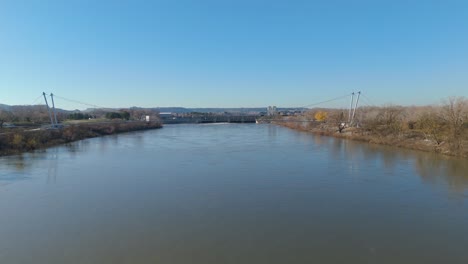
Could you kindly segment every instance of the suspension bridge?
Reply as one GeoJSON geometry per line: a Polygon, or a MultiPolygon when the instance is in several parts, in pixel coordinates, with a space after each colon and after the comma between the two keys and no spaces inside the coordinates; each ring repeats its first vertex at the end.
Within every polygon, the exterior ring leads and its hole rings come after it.
{"type": "MultiPolygon", "coordinates": [[[[348,101],[347,106],[338,107],[347,111],[347,117],[344,121],[343,125],[347,126],[351,126],[355,123],[357,111],[361,104],[363,104],[370,107],[375,106],[369,98],[365,94],[360,91],[346,94],[336,97],[316,102],[296,108],[288,108],[291,109],[297,109],[297,112],[303,113],[313,108],[325,107],[330,105],[332,103],[348,101]]],[[[275,116],[251,115],[244,114],[246,115],[219,115],[190,118],[169,119],[165,120],[165,123],[215,123],[219,122],[236,123],[251,123],[258,122],[259,118],[262,122],[281,121],[286,121],[291,122],[291,120],[284,120],[273,117],[275,116]]],[[[33,105],[42,98],[47,108],[48,115],[50,120],[50,128],[58,129],[63,126],[57,121],[57,111],[55,103],[57,98],[66,102],[101,110],[113,110],[112,108],[100,106],[78,100],[71,99],[53,94],[54,93],[47,94],[44,92],[34,100],[33,105]],[[50,97],[50,105],[48,99],[50,97]]],[[[314,122],[310,120],[295,120],[295,122],[314,122]]]]}
{"type": "MultiPolygon", "coordinates": [[[[338,109],[342,109],[347,111],[347,118],[343,120],[342,126],[345,127],[356,125],[356,117],[357,111],[361,104],[362,104],[368,107],[377,107],[372,102],[365,94],[360,91],[354,92],[333,98],[317,102],[300,107],[302,113],[309,111],[313,108],[318,108],[322,107],[326,108],[326,104],[338,101],[349,100],[348,106],[344,107],[338,107],[338,109]]],[[[294,120],[288,119],[279,119],[275,117],[271,115],[260,120],[263,122],[316,122],[312,120],[304,120],[298,119],[294,120]]],[[[331,108],[337,108],[335,107],[328,107],[331,108]]]]}

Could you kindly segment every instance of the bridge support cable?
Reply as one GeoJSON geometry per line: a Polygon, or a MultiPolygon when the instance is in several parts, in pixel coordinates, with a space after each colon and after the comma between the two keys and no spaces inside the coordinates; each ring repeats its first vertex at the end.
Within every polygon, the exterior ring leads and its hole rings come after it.
{"type": "Polygon", "coordinates": [[[361,94],[361,95],[370,106],[372,106],[376,107],[376,106],[371,99],[366,96],[365,94],[361,94]]]}
{"type": "Polygon", "coordinates": [[[57,98],[70,102],[75,103],[86,106],[94,108],[100,108],[105,109],[109,107],[104,107],[93,104],[86,103],[81,101],[70,99],[60,96],[56,95],[55,95],[53,95],[57,98]]]}
{"type": "Polygon", "coordinates": [[[342,96],[341,96],[327,100],[311,104],[300,107],[301,108],[309,108],[313,106],[315,106],[326,103],[342,99],[347,97],[351,94],[347,94],[342,96]]]}
{"type": "Polygon", "coordinates": [[[40,98],[43,97],[43,94],[41,94],[35,99],[34,100],[30,105],[35,105],[40,98]]]}

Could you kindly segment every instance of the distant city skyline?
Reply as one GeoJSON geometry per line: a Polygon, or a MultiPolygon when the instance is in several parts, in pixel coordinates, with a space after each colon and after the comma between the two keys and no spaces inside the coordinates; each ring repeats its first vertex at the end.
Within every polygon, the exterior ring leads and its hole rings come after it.
{"type": "MultiPolygon", "coordinates": [[[[4,0],[0,4],[0,104],[16,105],[30,104],[44,92],[92,105],[107,107],[174,107],[205,108],[264,107],[272,105],[279,107],[301,107],[359,91],[368,97],[362,104],[387,104],[418,105],[435,104],[450,96],[468,96],[468,1],[366,1],[254,1],[117,1],[42,1],[38,0],[20,1],[4,0]]],[[[85,109],[86,105],[58,99],[55,106],[65,109],[85,109]]],[[[348,107],[349,100],[345,98],[322,105],[326,107],[348,107]]]]}

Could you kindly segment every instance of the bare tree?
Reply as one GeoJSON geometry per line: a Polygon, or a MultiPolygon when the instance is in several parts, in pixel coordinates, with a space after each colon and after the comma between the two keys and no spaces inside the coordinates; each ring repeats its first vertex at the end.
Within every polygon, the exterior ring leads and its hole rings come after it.
{"type": "Polygon", "coordinates": [[[376,114],[374,118],[369,118],[366,122],[366,128],[371,131],[376,132],[384,136],[392,134],[393,135],[399,135],[402,129],[402,121],[405,115],[405,109],[400,106],[387,106],[375,109],[377,110],[376,114]]]}
{"type": "Polygon", "coordinates": [[[451,97],[444,101],[441,113],[441,117],[445,122],[449,131],[449,140],[453,149],[456,150],[460,149],[462,144],[462,139],[464,128],[464,123],[468,121],[468,104],[467,100],[463,97],[451,97]]]}
{"type": "Polygon", "coordinates": [[[428,111],[421,114],[419,116],[416,123],[416,127],[424,134],[425,138],[429,140],[433,140],[438,146],[443,142],[445,133],[444,128],[444,121],[433,109],[429,109],[428,111]]]}
{"type": "Polygon", "coordinates": [[[13,113],[7,110],[4,110],[0,109],[0,128],[2,128],[4,123],[7,122],[12,122],[14,118],[14,117],[13,113]]]}

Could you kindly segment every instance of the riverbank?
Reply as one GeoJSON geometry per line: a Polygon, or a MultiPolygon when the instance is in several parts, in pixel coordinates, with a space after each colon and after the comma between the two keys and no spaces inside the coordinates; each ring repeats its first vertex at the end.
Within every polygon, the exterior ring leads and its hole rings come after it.
{"type": "Polygon", "coordinates": [[[38,149],[42,149],[57,145],[68,143],[84,139],[134,131],[163,128],[160,122],[150,122],[150,123],[138,121],[128,122],[115,122],[95,123],[89,123],[73,125],[69,125],[59,129],[25,129],[5,130],[1,131],[0,138],[0,156],[11,155],[31,151],[38,149]]]}
{"type": "Polygon", "coordinates": [[[339,132],[338,125],[324,122],[297,122],[297,120],[281,120],[271,123],[293,129],[323,136],[328,136],[376,144],[385,145],[428,152],[439,153],[444,155],[468,158],[468,143],[466,140],[462,140],[461,147],[455,149],[446,141],[437,142],[426,137],[422,131],[414,129],[406,131],[402,131],[397,134],[390,134],[376,133],[364,128],[348,127],[339,132]]]}

